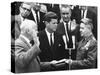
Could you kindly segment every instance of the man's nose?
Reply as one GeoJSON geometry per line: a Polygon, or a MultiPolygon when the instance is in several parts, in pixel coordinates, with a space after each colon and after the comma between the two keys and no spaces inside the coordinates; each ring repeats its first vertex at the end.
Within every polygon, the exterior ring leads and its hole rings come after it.
{"type": "Polygon", "coordinates": [[[69,16],[65,14],[65,17],[69,16]]]}
{"type": "Polygon", "coordinates": [[[24,11],[27,12],[27,10],[24,11]]]}

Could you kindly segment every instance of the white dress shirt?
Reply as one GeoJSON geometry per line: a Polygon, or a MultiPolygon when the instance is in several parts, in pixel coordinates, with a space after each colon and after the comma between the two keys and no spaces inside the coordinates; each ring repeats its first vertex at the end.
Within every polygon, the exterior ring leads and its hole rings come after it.
{"type": "Polygon", "coordinates": [[[85,9],[83,14],[83,9],[82,11],[81,9],[81,16],[83,16],[83,18],[86,18],[87,14],[87,8],[86,11],[85,9]],[[84,16],[82,15],[84,14],[84,16]]]}
{"type": "MultiPolygon", "coordinates": [[[[36,24],[38,24],[37,21],[37,19],[35,11],[32,9],[31,9],[33,16],[35,20],[36,24]]],[[[37,14],[38,12],[38,18],[40,22],[40,15],[38,11],[37,14]]]]}
{"type": "Polygon", "coordinates": [[[50,38],[50,34],[52,34],[52,41],[54,45],[54,33],[50,33],[46,30],[48,29],[45,29],[47,36],[49,43],[51,46],[50,38]]]}

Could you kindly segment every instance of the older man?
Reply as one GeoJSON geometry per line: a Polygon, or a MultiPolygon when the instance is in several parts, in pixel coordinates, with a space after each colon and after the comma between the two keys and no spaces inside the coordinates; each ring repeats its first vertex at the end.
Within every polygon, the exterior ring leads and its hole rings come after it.
{"type": "Polygon", "coordinates": [[[81,41],[80,41],[77,49],[77,53],[76,60],[73,60],[65,61],[70,64],[70,69],[85,69],[96,68],[97,66],[97,42],[95,38],[92,33],[93,25],[91,19],[87,18],[81,20],[80,29],[81,36],[83,37],[81,41]]]}
{"type": "Polygon", "coordinates": [[[38,38],[36,34],[36,30],[37,30],[36,24],[32,21],[26,19],[21,25],[21,33],[19,37],[15,42],[15,73],[19,73],[34,72],[39,72],[40,71],[40,67],[39,63],[38,54],[40,53],[39,44],[38,38]],[[33,40],[34,40],[34,44],[32,46],[30,42],[32,40],[33,40]]]}
{"type": "MultiPolygon", "coordinates": [[[[69,55],[68,48],[72,48],[75,49],[76,42],[78,39],[77,38],[77,34],[79,37],[78,32],[79,28],[78,25],[77,25],[75,20],[72,21],[71,18],[71,13],[72,13],[71,9],[69,5],[64,5],[66,4],[62,5],[61,6],[61,22],[58,24],[56,32],[57,32],[62,35],[65,43],[66,53],[65,52],[66,58],[69,58],[69,55]]],[[[71,58],[75,59],[76,50],[73,50],[72,53],[73,53],[71,58]]]]}

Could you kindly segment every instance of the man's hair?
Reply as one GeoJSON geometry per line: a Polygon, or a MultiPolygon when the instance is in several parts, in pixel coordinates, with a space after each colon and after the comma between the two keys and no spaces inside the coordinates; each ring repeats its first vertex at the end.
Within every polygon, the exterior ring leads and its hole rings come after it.
{"type": "Polygon", "coordinates": [[[56,13],[52,12],[47,12],[44,16],[44,21],[50,22],[52,18],[53,19],[58,19],[58,15],[57,17],[56,13]]]}
{"type": "Polygon", "coordinates": [[[62,4],[60,8],[60,13],[62,10],[62,8],[69,8],[72,13],[70,5],[64,4],[62,4]]]}
{"type": "Polygon", "coordinates": [[[81,23],[83,23],[87,26],[88,24],[91,28],[92,31],[93,27],[93,24],[91,19],[87,18],[83,18],[82,20],[81,18],[81,23]]]}
{"type": "Polygon", "coordinates": [[[20,6],[22,7],[24,3],[25,4],[30,5],[30,7],[32,3],[30,2],[22,2],[20,6]]]}
{"type": "Polygon", "coordinates": [[[37,26],[35,22],[31,20],[25,19],[25,21],[23,21],[20,28],[21,28],[21,34],[24,33],[26,33],[26,31],[31,29],[32,27],[33,29],[37,26]]]}

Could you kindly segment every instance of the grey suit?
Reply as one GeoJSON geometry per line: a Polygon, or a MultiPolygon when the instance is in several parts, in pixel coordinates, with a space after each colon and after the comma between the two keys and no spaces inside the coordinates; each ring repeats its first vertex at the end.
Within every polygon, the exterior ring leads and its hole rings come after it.
{"type": "Polygon", "coordinates": [[[40,70],[40,65],[39,61],[37,57],[39,52],[40,52],[40,49],[35,45],[34,45],[31,47],[24,38],[20,36],[15,42],[15,72],[18,73],[34,72],[39,72],[40,70]]]}

